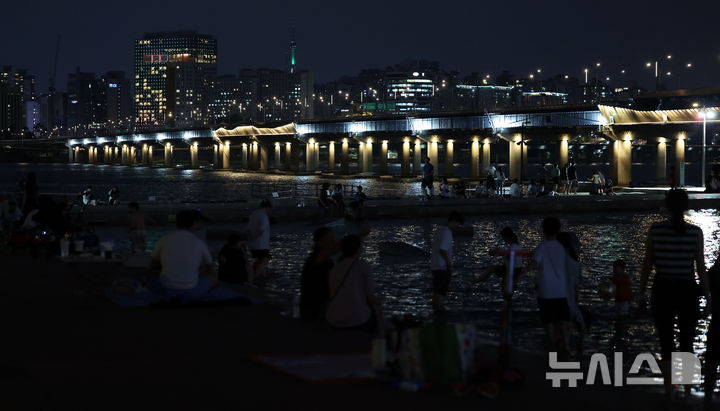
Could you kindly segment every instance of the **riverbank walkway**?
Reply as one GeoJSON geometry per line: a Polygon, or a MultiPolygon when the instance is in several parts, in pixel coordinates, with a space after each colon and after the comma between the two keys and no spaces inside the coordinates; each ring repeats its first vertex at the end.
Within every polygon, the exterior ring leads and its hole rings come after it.
{"type": "MultiPolygon", "coordinates": [[[[664,189],[640,189],[619,189],[615,195],[591,195],[585,193],[527,198],[460,198],[442,199],[435,197],[427,201],[421,201],[418,196],[401,199],[385,199],[373,197],[373,193],[368,192],[369,200],[365,202],[363,214],[367,219],[446,217],[452,209],[469,216],[498,215],[537,215],[581,213],[590,213],[658,211],[664,206],[664,189]]],[[[171,223],[177,211],[185,209],[199,209],[214,223],[236,223],[246,221],[249,215],[259,205],[259,200],[253,199],[241,202],[205,202],[198,198],[198,202],[166,202],[140,201],[141,209],[159,223],[171,223]]],[[[301,198],[282,198],[273,200],[273,215],[278,222],[318,220],[328,217],[319,205],[316,197],[301,198]]],[[[83,221],[89,224],[125,226],[128,212],[124,206],[98,206],[88,208],[83,217],[83,221]]],[[[720,208],[720,194],[689,191],[690,209],[720,208]]]]}

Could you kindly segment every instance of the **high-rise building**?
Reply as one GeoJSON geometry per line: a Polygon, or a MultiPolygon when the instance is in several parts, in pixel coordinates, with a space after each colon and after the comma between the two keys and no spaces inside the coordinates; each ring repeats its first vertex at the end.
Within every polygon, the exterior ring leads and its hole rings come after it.
{"type": "Polygon", "coordinates": [[[106,97],[103,85],[96,80],[95,73],[87,72],[81,72],[78,67],[75,72],[68,74],[67,87],[68,97],[67,120],[68,132],[73,136],[86,136],[93,135],[95,130],[101,129],[104,125],[106,118],[106,97]]]}
{"type": "Polygon", "coordinates": [[[310,119],[314,117],[314,105],[313,101],[314,95],[314,77],[312,72],[305,70],[290,74],[290,90],[289,94],[292,110],[293,119],[310,119]]]}
{"type": "Polygon", "coordinates": [[[55,137],[65,132],[67,123],[67,94],[55,91],[53,92],[40,95],[40,124],[46,129],[48,136],[55,137]]]}
{"type": "Polygon", "coordinates": [[[256,77],[250,70],[244,70],[240,76],[230,75],[226,75],[218,76],[214,85],[214,98],[211,104],[211,111],[214,124],[225,122],[231,123],[250,120],[254,118],[254,114],[257,110],[255,105],[257,92],[256,87],[256,77]]]}
{"type": "Polygon", "coordinates": [[[123,71],[111,71],[102,76],[100,80],[106,90],[106,105],[107,109],[106,120],[106,129],[111,132],[126,132],[132,128],[132,100],[130,82],[123,71]]]}
{"type": "Polygon", "coordinates": [[[26,69],[16,69],[11,66],[7,65],[0,70],[0,86],[5,86],[15,88],[20,94],[20,102],[22,114],[21,119],[24,128],[26,126],[31,130],[36,123],[32,123],[33,119],[27,117],[27,112],[32,109],[25,107],[29,104],[34,107],[33,102],[37,101],[35,93],[35,77],[28,74],[26,69]]]}
{"type": "Polygon", "coordinates": [[[13,87],[5,85],[0,85],[0,137],[5,138],[17,137],[23,133],[24,123],[23,124],[22,94],[18,87],[13,87]]]}
{"type": "Polygon", "coordinates": [[[387,101],[395,104],[395,108],[397,112],[420,111],[430,111],[432,107],[434,92],[434,83],[432,79],[423,72],[416,71],[411,73],[401,72],[395,72],[387,73],[386,81],[387,87],[386,95],[387,101]]]}
{"type": "Polygon", "coordinates": [[[147,33],[135,42],[134,68],[135,110],[135,128],[141,130],[164,128],[181,128],[207,126],[211,124],[210,105],[212,98],[212,87],[216,77],[217,43],[213,36],[200,34],[195,31],[147,33]]]}

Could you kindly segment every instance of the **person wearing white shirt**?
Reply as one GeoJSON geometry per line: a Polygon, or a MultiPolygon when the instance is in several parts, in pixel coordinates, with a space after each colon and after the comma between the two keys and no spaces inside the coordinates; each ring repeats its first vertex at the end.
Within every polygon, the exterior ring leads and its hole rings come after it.
{"type": "Polygon", "coordinates": [[[532,269],[537,269],[536,284],[538,295],[538,303],[541,321],[546,331],[548,350],[557,352],[562,356],[566,356],[568,352],[568,330],[570,315],[566,291],[566,272],[565,268],[566,252],[563,246],[557,241],[557,237],[560,232],[561,224],[557,218],[552,217],[543,219],[542,229],[545,239],[534,251],[533,259],[528,267],[532,269]]]}
{"type": "Polygon", "coordinates": [[[253,267],[253,272],[255,277],[262,277],[266,275],[270,257],[270,226],[269,215],[272,207],[270,201],[266,199],[261,201],[259,208],[250,215],[248,225],[248,247],[254,260],[253,267]]]}
{"type": "Polygon", "coordinates": [[[158,280],[161,287],[165,289],[185,292],[188,296],[199,295],[210,290],[216,281],[212,263],[212,257],[207,245],[194,234],[202,227],[203,216],[197,211],[181,211],[176,216],[176,224],[177,230],[161,238],[153,250],[151,257],[150,269],[160,269],[158,280]]]}
{"type": "Polygon", "coordinates": [[[432,303],[435,313],[443,313],[445,310],[445,299],[448,291],[450,279],[452,271],[452,248],[453,238],[452,231],[462,224],[464,220],[463,216],[456,212],[451,212],[448,218],[447,224],[439,226],[435,233],[432,241],[431,264],[431,270],[433,278],[433,292],[432,303]]]}
{"type": "Polygon", "coordinates": [[[522,189],[519,184],[517,179],[513,179],[513,181],[510,187],[510,197],[513,198],[518,198],[522,197],[522,189]]]}

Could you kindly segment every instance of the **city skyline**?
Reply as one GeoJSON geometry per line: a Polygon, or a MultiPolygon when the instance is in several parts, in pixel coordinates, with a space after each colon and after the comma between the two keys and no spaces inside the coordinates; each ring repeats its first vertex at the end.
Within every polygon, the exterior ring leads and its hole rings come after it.
{"type": "MultiPolygon", "coordinates": [[[[582,79],[584,67],[594,71],[596,62],[602,63],[597,74],[615,81],[623,76],[639,80],[646,87],[652,86],[653,70],[644,65],[673,54],[673,67],[661,67],[661,73],[680,71],[679,87],[698,87],[714,85],[720,68],[720,49],[714,45],[718,36],[712,29],[711,17],[717,5],[704,6],[707,13],[667,7],[673,3],[661,1],[648,6],[607,2],[601,7],[558,2],[516,7],[494,4],[451,2],[439,9],[428,2],[381,4],[372,2],[356,7],[320,2],[313,8],[292,4],[276,9],[261,4],[243,5],[244,15],[273,15],[272,20],[244,18],[243,24],[231,23],[239,8],[209,2],[201,10],[187,2],[176,2],[171,5],[128,2],[126,7],[109,12],[98,9],[88,2],[76,2],[70,5],[46,4],[53,12],[37,16],[33,26],[21,26],[22,19],[16,19],[1,27],[0,62],[26,68],[37,77],[38,93],[47,90],[54,60],[56,34],[62,35],[57,78],[64,79],[78,67],[86,72],[132,71],[132,42],[146,32],[191,29],[210,34],[218,38],[218,74],[236,73],[242,68],[284,68],[293,26],[297,37],[297,66],[315,72],[316,83],[323,83],[370,68],[382,68],[407,59],[439,60],[442,68],[467,74],[474,72],[494,74],[506,69],[521,77],[540,69],[547,74],[565,74],[582,79]],[[625,23],[612,21],[612,16],[621,8],[625,23]],[[622,24],[622,30],[605,30],[601,27],[622,24]],[[327,62],[327,50],[333,50],[333,62],[327,62]],[[654,30],[658,24],[667,26],[669,30],[654,30]],[[693,13],[692,19],[684,18],[687,13],[693,13]],[[123,26],[123,20],[136,23],[123,26]],[[142,7],[143,14],[133,14],[142,7]]],[[[10,4],[7,11],[14,15],[33,15],[26,4],[10,4]]],[[[58,86],[63,89],[65,81],[59,80],[58,86]]]]}

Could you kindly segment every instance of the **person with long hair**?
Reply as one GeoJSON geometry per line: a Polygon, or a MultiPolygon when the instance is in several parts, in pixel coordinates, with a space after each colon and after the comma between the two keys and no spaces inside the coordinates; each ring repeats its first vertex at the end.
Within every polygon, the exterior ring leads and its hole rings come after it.
{"type": "Polygon", "coordinates": [[[328,323],[334,328],[355,329],[370,332],[375,332],[383,336],[383,319],[381,303],[375,292],[375,285],[372,274],[372,268],[370,264],[361,258],[362,246],[360,237],[353,235],[346,235],[341,241],[340,247],[342,255],[335,266],[330,270],[328,285],[329,295],[326,316],[328,323]]]}
{"type": "Polygon", "coordinates": [[[671,353],[677,350],[674,333],[677,315],[679,352],[692,352],[694,338],[700,314],[699,297],[701,293],[709,300],[709,284],[705,268],[703,232],[700,228],[684,221],[684,213],[688,208],[688,197],[686,191],[672,188],[666,194],[666,207],[670,215],[668,220],[653,224],[649,231],[646,242],[646,250],[640,278],[640,302],[644,303],[650,271],[655,267],[655,275],[652,288],[651,309],[661,347],[661,360],[666,396],[671,400],[672,388],[670,372],[671,364],[671,353]],[[700,281],[699,287],[695,279],[696,270],[700,281]]]}

